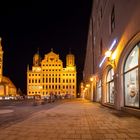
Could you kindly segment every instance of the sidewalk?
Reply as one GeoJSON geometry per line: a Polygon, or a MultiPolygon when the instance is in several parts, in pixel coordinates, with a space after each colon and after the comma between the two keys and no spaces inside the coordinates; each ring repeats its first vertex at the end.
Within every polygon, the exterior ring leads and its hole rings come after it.
{"type": "Polygon", "coordinates": [[[72,100],[74,101],[66,102],[53,108],[49,110],[44,110],[32,115],[31,117],[24,121],[11,126],[7,128],[3,129],[0,130],[0,140],[140,140],[140,119],[130,115],[130,114],[125,113],[104,107],[97,103],[92,103],[85,100],[72,100]]]}

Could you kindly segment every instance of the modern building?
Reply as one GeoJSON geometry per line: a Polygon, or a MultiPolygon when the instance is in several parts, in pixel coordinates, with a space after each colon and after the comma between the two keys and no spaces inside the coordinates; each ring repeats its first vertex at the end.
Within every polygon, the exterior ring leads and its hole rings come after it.
{"type": "Polygon", "coordinates": [[[140,17],[140,1],[138,0],[94,0],[93,3],[92,11],[89,25],[89,29],[87,45],[85,62],[83,74],[84,84],[84,97],[91,100],[99,102],[104,105],[120,110],[123,110],[140,115],[140,17]],[[92,78],[92,80],[89,79],[92,78]]]}
{"type": "Polygon", "coordinates": [[[31,70],[29,70],[29,66],[28,65],[27,72],[27,94],[30,96],[39,95],[44,96],[48,95],[52,93],[56,94],[67,95],[65,94],[76,97],[76,82],[77,84],[76,76],[77,72],[76,74],[75,56],[73,54],[69,53],[66,57],[66,68],[63,68],[63,63],[58,54],[54,53],[52,49],[48,54],[45,54],[44,59],[41,60],[41,58],[38,51],[33,58],[33,65],[31,70]]]}
{"type": "Polygon", "coordinates": [[[16,96],[17,94],[17,90],[15,86],[9,78],[5,76],[3,76],[3,55],[4,51],[3,53],[1,42],[2,40],[0,37],[0,99],[7,96],[16,96]]]}

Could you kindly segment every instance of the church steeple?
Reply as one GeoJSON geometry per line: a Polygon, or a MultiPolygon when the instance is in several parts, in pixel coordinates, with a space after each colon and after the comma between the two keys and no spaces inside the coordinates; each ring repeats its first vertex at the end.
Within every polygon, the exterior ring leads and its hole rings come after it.
{"type": "Polygon", "coordinates": [[[1,82],[3,74],[3,56],[2,43],[1,45],[2,38],[0,36],[0,82],[1,82]]]}
{"type": "Polygon", "coordinates": [[[2,38],[0,36],[0,50],[2,50],[2,43],[1,45],[2,38]]]}

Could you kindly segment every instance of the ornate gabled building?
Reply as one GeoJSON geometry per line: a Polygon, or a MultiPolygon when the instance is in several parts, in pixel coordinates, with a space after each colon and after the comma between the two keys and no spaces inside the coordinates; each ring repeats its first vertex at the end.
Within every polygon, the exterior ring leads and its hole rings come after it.
{"type": "Polygon", "coordinates": [[[0,97],[9,96],[16,96],[17,94],[17,90],[15,86],[12,82],[8,77],[3,76],[3,52],[1,43],[2,39],[0,37],[0,97]]]}
{"type": "Polygon", "coordinates": [[[30,96],[38,95],[45,96],[50,94],[51,93],[57,94],[61,94],[65,95],[68,94],[72,96],[76,97],[76,82],[77,84],[76,77],[76,73],[75,58],[73,54],[69,53],[66,57],[66,68],[63,68],[63,63],[61,59],[60,61],[59,55],[53,52],[53,50],[51,50],[51,52],[47,54],[45,54],[45,56],[43,60],[41,60],[39,53],[39,52],[36,53],[33,58],[33,65],[31,70],[29,70],[29,66],[28,65],[27,72],[27,95],[30,96]]]}

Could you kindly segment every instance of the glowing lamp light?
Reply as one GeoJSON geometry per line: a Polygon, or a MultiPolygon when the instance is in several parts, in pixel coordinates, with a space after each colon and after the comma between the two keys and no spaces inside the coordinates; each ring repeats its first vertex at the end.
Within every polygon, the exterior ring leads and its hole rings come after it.
{"type": "MultiPolygon", "coordinates": [[[[111,51],[113,49],[117,42],[117,39],[115,38],[110,46],[109,51],[111,51]]],[[[100,67],[101,67],[107,57],[106,54],[100,63],[99,66],[100,67]]]]}
{"type": "Polygon", "coordinates": [[[86,84],[87,89],[89,87],[91,86],[88,84],[86,84]]]}
{"type": "Polygon", "coordinates": [[[111,60],[115,60],[116,59],[116,55],[117,55],[115,51],[111,56],[111,60]]]}
{"type": "Polygon", "coordinates": [[[112,52],[109,50],[105,52],[105,56],[107,57],[110,57],[112,52]]]}
{"type": "Polygon", "coordinates": [[[90,79],[91,83],[93,81],[93,77],[91,77],[90,79]]]}

